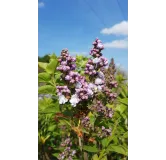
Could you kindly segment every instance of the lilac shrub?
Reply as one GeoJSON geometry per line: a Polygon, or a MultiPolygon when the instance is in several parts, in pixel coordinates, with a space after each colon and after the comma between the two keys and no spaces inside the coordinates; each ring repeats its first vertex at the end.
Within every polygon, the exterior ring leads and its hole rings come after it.
{"type": "MultiPolygon", "coordinates": [[[[117,94],[112,91],[112,88],[117,88],[117,83],[114,77],[114,72],[110,72],[110,75],[105,76],[106,71],[108,66],[108,60],[103,56],[101,52],[104,48],[104,46],[101,41],[97,38],[93,43],[93,47],[90,52],[91,58],[89,58],[85,66],[84,75],[80,75],[76,70],[76,58],[72,57],[69,53],[67,49],[62,50],[61,54],[58,60],[60,64],[56,69],[62,73],[61,78],[65,85],[56,87],[59,100],[59,104],[69,104],[73,107],[76,107],[77,110],[81,109],[76,106],[80,106],[86,110],[88,109],[97,116],[103,116],[104,118],[111,119],[114,113],[112,109],[107,107],[105,103],[112,103],[117,99],[117,94]],[[99,93],[103,93],[102,94],[107,101],[99,100],[99,93]]],[[[68,139],[60,145],[66,147],[64,151],[59,155],[59,160],[67,158],[70,160],[75,154],[76,150],[71,150],[71,145],[69,137],[68,139]]],[[[80,126],[92,132],[93,128],[90,119],[91,118],[87,115],[80,118],[81,122],[80,126]]],[[[103,126],[97,128],[99,131],[97,135],[101,138],[111,136],[112,131],[111,128],[107,128],[107,129],[103,126]]]]}

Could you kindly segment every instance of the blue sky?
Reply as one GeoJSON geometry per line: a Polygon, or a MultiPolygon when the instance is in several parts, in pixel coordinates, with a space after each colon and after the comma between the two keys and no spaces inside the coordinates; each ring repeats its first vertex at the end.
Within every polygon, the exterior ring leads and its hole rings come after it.
{"type": "Polygon", "coordinates": [[[39,56],[54,52],[55,52],[58,56],[63,48],[68,48],[70,53],[74,55],[75,53],[88,55],[89,52],[92,47],[92,43],[97,36],[104,44],[105,48],[102,53],[106,57],[109,59],[113,57],[118,65],[120,65],[128,71],[128,0],[119,0],[120,8],[117,1],[118,0],[39,0],[38,5],[38,46],[39,56]]]}

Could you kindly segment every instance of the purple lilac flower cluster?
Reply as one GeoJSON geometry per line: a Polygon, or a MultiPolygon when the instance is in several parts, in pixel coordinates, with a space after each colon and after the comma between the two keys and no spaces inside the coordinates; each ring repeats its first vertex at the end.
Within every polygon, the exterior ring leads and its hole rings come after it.
{"type": "MultiPolygon", "coordinates": [[[[75,84],[75,94],[71,96],[71,97],[70,101],[71,105],[75,107],[77,103],[78,103],[83,100],[86,100],[93,95],[93,94],[92,90],[88,87],[88,83],[86,82],[85,77],[81,76],[78,72],[71,71],[75,69],[75,67],[73,67],[75,64],[76,59],[70,56],[67,49],[63,49],[65,50],[62,50],[61,55],[59,59],[60,65],[60,66],[56,68],[64,73],[63,74],[64,80],[72,84],[75,84]]],[[[63,104],[67,102],[68,100],[63,97],[60,89],[62,87],[62,91],[63,89],[63,87],[61,86],[58,86],[58,89],[60,90],[57,90],[59,97],[60,104],[63,104]]],[[[67,90],[66,92],[68,92],[67,90]]]]}
{"type": "MultiPolygon", "coordinates": [[[[66,49],[62,50],[61,55],[59,59],[60,65],[57,69],[58,70],[59,70],[63,73],[62,78],[67,82],[71,84],[74,84],[75,88],[75,92],[71,97],[69,101],[70,101],[71,105],[75,107],[80,101],[86,100],[92,97],[93,97],[94,93],[100,91],[104,90],[105,86],[105,77],[102,71],[101,71],[103,67],[107,66],[108,62],[106,58],[102,57],[102,53],[101,52],[104,48],[103,44],[102,43],[99,39],[96,39],[93,43],[94,47],[91,51],[90,53],[93,57],[93,59],[89,59],[86,65],[85,72],[85,74],[95,76],[94,84],[87,83],[85,77],[81,76],[78,72],[74,72],[75,68],[76,68],[75,63],[76,59],[70,56],[68,50],[66,49]]],[[[65,104],[68,100],[61,92],[60,85],[57,90],[59,97],[60,104],[65,104]]],[[[113,100],[117,96],[115,94],[109,93],[109,97],[113,100]]],[[[69,90],[64,91],[63,87],[62,90],[64,94],[70,94],[69,90]]],[[[111,84],[116,87],[117,83],[112,82],[111,84]]]]}
{"type": "Polygon", "coordinates": [[[70,103],[73,104],[71,105],[75,107],[77,103],[81,101],[86,100],[91,97],[93,96],[93,92],[91,88],[90,88],[88,83],[86,82],[85,78],[79,75],[78,74],[79,78],[78,82],[75,83],[75,94],[73,95],[72,96],[70,100],[70,103]]]}
{"type": "Polygon", "coordinates": [[[104,48],[104,46],[101,41],[97,38],[93,43],[94,47],[92,50],[91,48],[90,55],[92,55],[94,59],[89,59],[86,65],[85,70],[85,74],[91,75],[95,75],[97,74],[97,70],[108,65],[108,60],[106,58],[102,57],[101,49],[102,51],[104,48]]]}
{"type": "Polygon", "coordinates": [[[97,71],[95,69],[95,65],[94,67],[93,60],[91,59],[89,59],[86,65],[85,72],[85,74],[94,75],[96,75],[97,71]]]}
{"type": "Polygon", "coordinates": [[[86,65],[85,70],[85,74],[90,75],[96,75],[97,74],[97,70],[99,70],[99,69],[104,67],[108,65],[108,60],[107,59],[103,57],[101,57],[97,58],[99,57],[95,58],[92,60],[93,59],[89,59],[86,65]]]}
{"type": "Polygon", "coordinates": [[[75,70],[76,66],[75,64],[76,58],[69,55],[68,49],[63,49],[61,53],[61,55],[59,59],[57,60],[60,62],[60,66],[57,67],[57,70],[64,72],[67,72],[71,70],[75,70]]]}
{"type": "Polygon", "coordinates": [[[104,86],[104,91],[105,93],[109,98],[112,102],[117,98],[117,93],[112,93],[109,88],[105,87],[104,86]]]}
{"type": "Polygon", "coordinates": [[[113,80],[115,81],[111,81],[110,84],[111,88],[117,88],[118,84],[117,81],[113,80]]]}
{"type": "Polygon", "coordinates": [[[90,121],[89,117],[85,117],[81,120],[81,124],[82,124],[84,128],[89,129],[92,127],[90,123],[90,121]]]}
{"type": "Polygon", "coordinates": [[[65,159],[72,160],[73,160],[73,156],[76,154],[76,150],[73,150],[71,149],[72,143],[70,139],[71,138],[68,138],[62,143],[61,144],[62,147],[66,147],[62,153],[60,155],[59,153],[58,159],[61,160],[65,159]]]}
{"type": "Polygon", "coordinates": [[[105,114],[103,115],[108,118],[112,118],[113,114],[114,113],[112,109],[107,107],[103,105],[101,101],[97,101],[97,103],[90,108],[90,109],[99,113],[105,114]]]}
{"type": "Polygon", "coordinates": [[[102,138],[106,137],[111,136],[112,132],[112,129],[111,128],[107,129],[103,126],[102,127],[102,128],[100,132],[98,132],[100,138],[102,138]]]}
{"type": "Polygon", "coordinates": [[[66,95],[70,94],[70,91],[67,86],[56,86],[57,90],[57,94],[60,95],[66,95]]]}
{"type": "Polygon", "coordinates": [[[77,72],[70,71],[65,77],[65,80],[68,81],[70,82],[68,83],[72,83],[72,84],[77,82],[80,81],[81,77],[79,73],[77,72]]]}
{"type": "Polygon", "coordinates": [[[93,95],[93,94],[92,90],[88,89],[89,88],[85,86],[82,88],[76,89],[76,93],[79,99],[83,100],[87,100],[89,97],[93,95]]]}
{"type": "Polygon", "coordinates": [[[101,41],[101,39],[100,41],[97,37],[96,39],[93,43],[94,47],[91,51],[90,54],[91,55],[94,57],[98,57],[102,56],[101,50],[105,49],[104,48],[104,46],[101,41]]]}
{"type": "Polygon", "coordinates": [[[103,71],[105,75],[105,80],[106,86],[112,89],[113,88],[117,88],[118,84],[117,81],[116,81],[114,76],[116,71],[115,66],[114,59],[112,58],[108,68],[104,70],[103,71]]]}
{"type": "Polygon", "coordinates": [[[98,59],[96,58],[92,61],[97,61],[98,63],[97,64],[99,69],[100,66],[100,68],[104,67],[108,65],[108,61],[105,57],[101,57],[98,59]]]}

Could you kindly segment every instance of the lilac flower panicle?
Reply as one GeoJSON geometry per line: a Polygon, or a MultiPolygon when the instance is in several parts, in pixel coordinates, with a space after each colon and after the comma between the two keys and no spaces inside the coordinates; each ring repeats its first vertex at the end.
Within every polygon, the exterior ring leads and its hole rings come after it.
{"type": "Polygon", "coordinates": [[[87,74],[91,76],[96,76],[97,74],[98,69],[99,69],[108,65],[108,60],[106,58],[102,57],[101,49],[102,50],[104,49],[104,45],[102,43],[100,39],[99,41],[98,37],[93,43],[94,47],[92,50],[91,48],[90,55],[93,56],[93,59],[89,59],[86,65],[85,70],[85,74],[87,74]]]}
{"type": "MultiPolygon", "coordinates": [[[[104,75],[102,71],[102,68],[108,65],[108,60],[102,56],[101,50],[105,49],[104,48],[102,41],[97,38],[93,43],[93,48],[90,53],[91,54],[93,58],[88,59],[88,61],[85,68],[85,74],[87,74],[95,77],[95,81],[93,85],[88,83],[85,78],[78,73],[73,71],[76,67],[75,63],[77,59],[69,55],[68,49],[64,49],[62,50],[60,58],[59,57],[60,66],[57,67],[57,70],[59,70],[64,73],[63,74],[62,79],[66,81],[68,84],[74,84],[71,86],[75,86],[75,93],[71,93],[73,94],[69,100],[72,106],[75,107],[78,103],[82,101],[87,100],[95,95],[94,93],[99,92],[100,92],[104,89],[105,83],[105,79],[104,75]]],[[[69,90],[60,87],[56,89],[59,96],[59,100],[60,104],[65,104],[68,100],[65,96],[71,94],[69,90]]],[[[107,93],[107,95],[113,99],[117,96],[113,95],[115,94],[107,93]]],[[[113,86],[116,86],[116,83],[111,82],[113,86]]],[[[101,108],[97,109],[102,111],[102,107],[99,107],[101,108]]],[[[110,116],[108,117],[111,117],[111,113],[110,116]]]]}
{"type": "Polygon", "coordinates": [[[96,71],[94,66],[92,62],[91,64],[91,61],[87,63],[85,69],[85,74],[92,75],[96,75],[97,71],[96,71]]]}
{"type": "Polygon", "coordinates": [[[71,149],[71,145],[72,143],[70,138],[67,138],[63,143],[62,141],[61,146],[66,148],[64,150],[63,152],[59,154],[58,159],[61,160],[65,159],[72,160],[76,153],[76,150],[71,149]]]}
{"type": "Polygon", "coordinates": [[[101,101],[97,101],[97,103],[96,103],[93,105],[92,105],[90,109],[97,112],[98,113],[104,115],[104,117],[108,118],[112,118],[114,113],[112,109],[107,107],[103,105],[101,101]]]}
{"type": "Polygon", "coordinates": [[[57,71],[58,70],[65,73],[71,70],[75,70],[76,66],[74,63],[76,62],[76,58],[69,55],[68,50],[67,49],[63,49],[61,53],[61,55],[59,59],[57,60],[60,62],[60,66],[57,67],[57,71]]]}
{"type": "Polygon", "coordinates": [[[101,132],[98,133],[100,138],[102,138],[107,137],[112,135],[112,129],[111,128],[107,129],[103,126],[102,125],[101,132]]]}
{"type": "Polygon", "coordinates": [[[81,121],[82,126],[88,130],[92,128],[92,124],[91,126],[89,117],[84,117],[81,121]]]}
{"type": "Polygon", "coordinates": [[[107,97],[113,102],[117,97],[117,93],[112,93],[112,91],[106,87],[103,88],[103,89],[107,97]]]}
{"type": "Polygon", "coordinates": [[[111,81],[110,84],[112,88],[117,88],[118,84],[117,81],[111,81]]]}

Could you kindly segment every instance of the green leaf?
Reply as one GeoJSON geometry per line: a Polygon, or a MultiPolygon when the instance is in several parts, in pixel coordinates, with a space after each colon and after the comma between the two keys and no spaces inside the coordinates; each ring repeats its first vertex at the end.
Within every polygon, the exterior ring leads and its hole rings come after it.
{"type": "Polygon", "coordinates": [[[43,114],[47,114],[60,112],[59,103],[58,101],[54,102],[53,103],[52,99],[44,98],[43,100],[39,100],[39,115],[40,113],[43,114]]]}
{"type": "Polygon", "coordinates": [[[128,131],[123,134],[123,138],[128,138],[128,131]]]}
{"type": "Polygon", "coordinates": [[[64,119],[59,121],[63,121],[63,122],[71,127],[72,126],[70,122],[64,119]]]}
{"type": "Polygon", "coordinates": [[[50,74],[53,74],[56,69],[58,62],[58,60],[56,59],[51,59],[49,64],[48,64],[46,68],[46,72],[50,74]]]}
{"type": "Polygon", "coordinates": [[[38,82],[48,82],[51,78],[49,74],[45,72],[41,72],[43,73],[39,73],[38,76],[38,82]]]}
{"type": "Polygon", "coordinates": [[[54,113],[58,113],[59,112],[59,108],[54,106],[52,103],[51,105],[49,105],[46,109],[42,110],[39,110],[39,113],[46,114],[54,113]]]}
{"type": "Polygon", "coordinates": [[[54,87],[50,85],[42,85],[44,86],[40,86],[38,90],[38,93],[41,94],[51,94],[55,93],[55,87],[54,87]]]}
{"type": "Polygon", "coordinates": [[[114,152],[124,155],[128,156],[127,155],[127,151],[124,150],[126,149],[122,146],[118,145],[119,146],[113,145],[112,144],[108,146],[107,151],[111,152],[110,151],[114,152]]]}
{"type": "Polygon", "coordinates": [[[100,160],[104,160],[106,155],[106,150],[104,148],[100,153],[99,158],[100,160]]]}
{"type": "Polygon", "coordinates": [[[88,134],[89,134],[88,130],[87,132],[84,128],[82,128],[82,132],[88,134]]]}
{"type": "Polygon", "coordinates": [[[122,89],[121,93],[123,97],[123,98],[127,98],[128,96],[128,87],[126,85],[122,85],[121,89],[122,87],[122,89]]]}
{"type": "Polygon", "coordinates": [[[106,148],[109,144],[108,138],[105,138],[101,141],[103,148],[106,148]]]}
{"type": "Polygon", "coordinates": [[[56,127],[54,123],[52,126],[51,124],[48,128],[48,131],[53,132],[54,131],[56,127]]]}
{"type": "Polygon", "coordinates": [[[57,57],[54,52],[53,54],[49,55],[50,59],[57,59],[57,57]]]}
{"type": "Polygon", "coordinates": [[[53,153],[52,155],[57,158],[58,158],[59,153],[53,153]]]}
{"type": "Polygon", "coordinates": [[[45,98],[41,100],[40,99],[38,103],[40,108],[44,108],[44,109],[51,104],[52,104],[53,100],[52,102],[52,99],[44,97],[45,98]]]}
{"type": "Polygon", "coordinates": [[[120,99],[119,97],[119,102],[120,102],[125,105],[128,105],[128,98],[126,98],[120,99]]]}
{"type": "Polygon", "coordinates": [[[92,158],[92,160],[99,160],[98,155],[96,153],[92,158]]]}
{"type": "Polygon", "coordinates": [[[114,138],[115,133],[117,129],[118,121],[117,119],[114,124],[113,130],[112,131],[112,135],[108,137],[107,136],[108,142],[109,145],[110,143],[114,138]]]}
{"type": "Polygon", "coordinates": [[[121,115],[127,108],[127,106],[123,104],[119,104],[121,105],[117,105],[116,110],[117,111],[119,111],[121,115]]]}
{"type": "Polygon", "coordinates": [[[71,123],[64,119],[65,118],[59,117],[59,122],[60,120],[59,124],[62,125],[66,125],[66,124],[70,127],[71,127],[71,123]]]}
{"type": "Polygon", "coordinates": [[[48,64],[49,63],[39,62],[38,61],[38,66],[43,69],[45,70],[48,64]]]}
{"type": "Polygon", "coordinates": [[[95,147],[97,146],[90,146],[84,145],[83,148],[83,150],[90,152],[98,152],[99,150],[95,147]]]}
{"type": "Polygon", "coordinates": [[[83,56],[81,55],[76,55],[76,63],[78,60],[78,62],[82,60],[83,58],[83,56]]]}
{"type": "Polygon", "coordinates": [[[107,156],[106,156],[101,159],[99,160],[107,160],[107,156]]]}
{"type": "Polygon", "coordinates": [[[61,73],[59,72],[57,73],[55,73],[55,81],[57,82],[59,79],[60,81],[61,73]]]}
{"type": "Polygon", "coordinates": [[[112,108],[113,110],[114,107],[115,106],[111,104],[107,104],[105,105],[109,108],[112,108]]]}
{"type": "MultiPolygon", "coordinates": [[[[119,136],[114,136],[113,140],[111,141],[113,141],[112,144],[117,145],[119,144],[119,136]]],[[[120,134],[120,136],[121,136],[121,135],[120,134]]]]}
{"type": "Polygon", "coordinates": [[[94,115],[90,112],[89,112],[88,116],[90,120],[90,122],[93,126],[94,124],[96,119],[94,115]]]}

